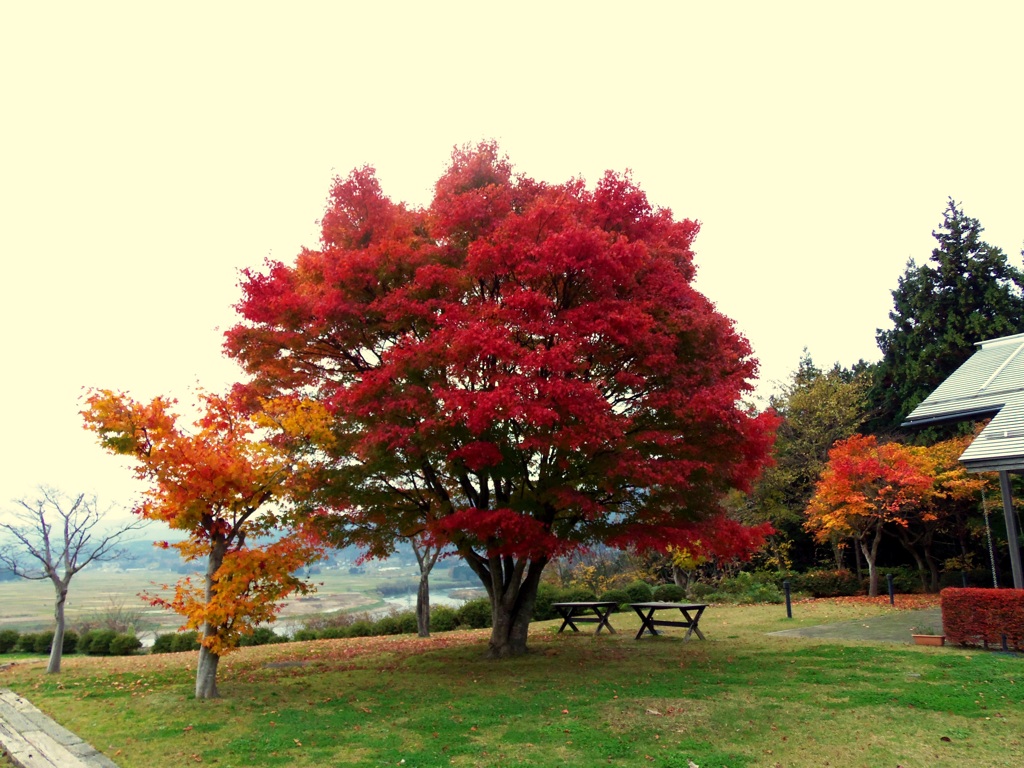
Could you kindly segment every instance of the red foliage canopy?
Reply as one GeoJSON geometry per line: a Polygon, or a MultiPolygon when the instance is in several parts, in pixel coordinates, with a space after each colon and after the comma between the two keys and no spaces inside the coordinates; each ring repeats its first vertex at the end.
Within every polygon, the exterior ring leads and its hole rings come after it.
{"type": "Polygon", "coordinates": [[[628,177],[609,173],[590,191],[577,179],[554,186],[517,176],[492,143],[456,151],[428,209],[412,210],[385,197],[371,168],[358,169],[334,184],[322,223],[321,249],[301,251],[293,265],[271,262],[264,273],[245,272],[239,324],[227,333],[226,350],[250,372],[252,396],[312,395],[334,415],[334,435],[316,450],[326,458],[320,506],[338,513],[332,518],[364,545],[386,550],[394,536],[427,531],[469,556],[545,559],[595,541],[663,548],[699,540],[714,553],[729,556],[749,551],[765,533],[726,522],[718,502],[726,489],[747,487],[765,461],[774,434],[774,415],[755,415],[740,402],[757,370],[748,343],[693,285],[692,242],[700,226],[653,206],[628,177]]]}

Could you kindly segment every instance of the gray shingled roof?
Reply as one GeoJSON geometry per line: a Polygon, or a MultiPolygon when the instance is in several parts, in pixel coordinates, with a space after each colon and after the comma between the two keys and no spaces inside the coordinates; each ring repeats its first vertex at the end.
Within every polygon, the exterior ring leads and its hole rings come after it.
{"type": "Polygon", "coordinates": [[[969,470],[977,472],[1008,470],[1024,470],[1024,333],[978,343],[979,349],[908,416],[903,426],[922,426],[927,424],[993,416],[992,420],[959,459],[969,470]]]}

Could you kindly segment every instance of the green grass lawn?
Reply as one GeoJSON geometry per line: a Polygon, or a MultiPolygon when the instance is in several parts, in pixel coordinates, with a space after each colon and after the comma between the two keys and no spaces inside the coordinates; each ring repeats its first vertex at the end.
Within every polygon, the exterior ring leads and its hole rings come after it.
{"type": "Polygon", "coordinates": [[[1024,658],[979,650],[767,637],[768,631],[856,618],[865,622],[892,610],[880,605],[854,605],[817,601],[796,605],[796,619],[787,621],[782,607],[709,607],[701,624],[708,640],[681,641],[682,630],[657,638],[632,639],[640,623],[634,616],[614,615],[618,635],[554,634],[558,622],[537,624],[527,657],[498,662],[484,660],[488,632],[445,633],[425,640],[409,637],[324,641],[243,649],[222,661],[221,700],[201,702],[191,699],[194,654],[112,659],[67,657],[60,677],[45,676],[42,663],[21,663],[0,674],[0,685],[14,689],[127,768],[203,764],[221,766],[528,766],[599,765],[677,768],[847,766],[922,768],[939,766],[1019,768],[1024,762],[1024,658]]]}

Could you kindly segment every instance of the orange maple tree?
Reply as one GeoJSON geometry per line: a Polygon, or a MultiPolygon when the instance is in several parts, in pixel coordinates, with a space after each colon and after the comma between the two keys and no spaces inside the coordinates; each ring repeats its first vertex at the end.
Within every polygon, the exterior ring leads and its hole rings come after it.
{"type": "Polygon", "coordinates": [[[833,536],[853,539],[869,564],[869,596],[878,595],[877,555],[886,524],[906,526],[906,510],[921,507],[933,492],[934,479],[924,455],[912,448],[896,443],[879,443],[874,436],[856,435],[833,445],[827,463],[806,511],[806,526],[819,541],[827,541],[833,536]]]}
{"type": "Polygon", "coordinates": [[[159,546],[176,548],[186,561],[207,560],[201,584],[186,576],[177,584],[172,597],[144,596],[153,604],[172,609],[185,618],[185,627],[199,630],[201,647],[196,682],[196,698],[217,697],[216,675],[219,658],[236,647],[240,637],[276,617],[280,600],[290,594],[306,592],[311,588],[294,573],[321,554],[319,541],[286,513],[288,497],[301,490],[304,475],[294,459],[275,447],[271,439],[259,439],[259,430],[274,426],[296,433],[316,428],[315,412],[307,407],[281,407],[247,416],[233,397],[201,393],[200,412],[192,430],[180,429],[174,401],[159,396],[146,404],[109,390],[90,391],[83,414],[87,428],[98,434],[101,445],[110,452],[136,459],[135,475],[150,485],[134,512],[144,518],[162,521],[188,535],[178,543],[160,542],[159,546]]]}
{"type": "Polygon", "coordinates": [[[963,530],[965,521],[977,508],[982,490],[992,482],[991,475],[969,474],[959,458],[975,438],[976,434],[952,438],[926,447],[911,448],[917,455],[921,465],[932,478],[931,492],[922,496],[919,504],[906,507],[902,525],[892,527],[893,532],[917,563],[920,572],[929,574],[929,588],[936,593],[939,588],[940,567],[932,549],[937,534],[963,530]]]}

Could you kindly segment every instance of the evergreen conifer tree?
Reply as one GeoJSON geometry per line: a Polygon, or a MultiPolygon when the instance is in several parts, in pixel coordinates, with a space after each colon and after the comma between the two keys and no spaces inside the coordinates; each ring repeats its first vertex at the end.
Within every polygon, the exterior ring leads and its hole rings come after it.
{"type": "Polygon", "coordinates": [[[1008,263],[1005,252],[981,239],[984,230],[979,221],[966,215],[961,206],[950,197],[940,228],[932,233],[938,244],[927,263],[919,267],[912,258],[893,293],[894,307],[889,315],[895,326],[888,330],[879,329],[876,338],[884,357],[877,366],[869,400],[873,413],[865,428],[875,434],[895,431],[908,414],[973,353],[976,342],[1024,331],[1024,272],[1008,263]]]}

